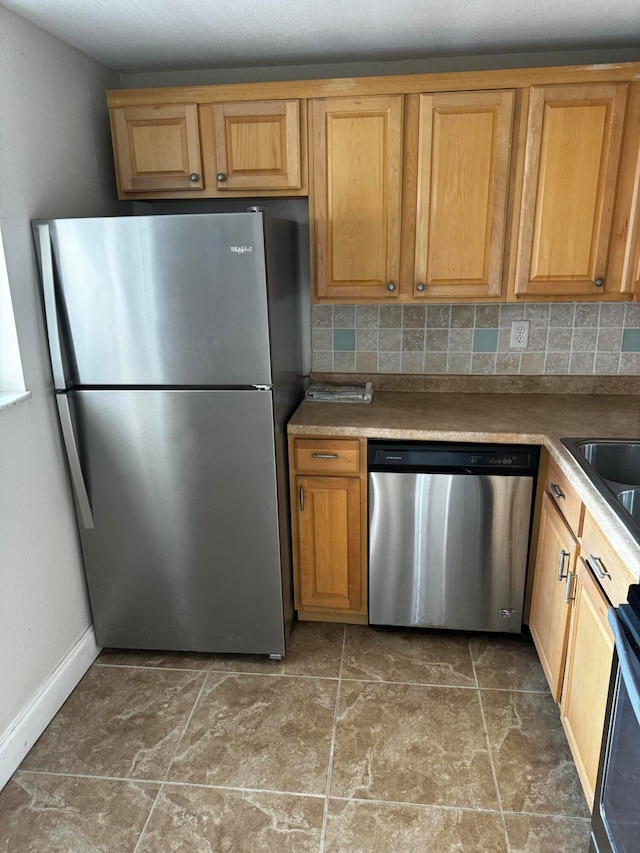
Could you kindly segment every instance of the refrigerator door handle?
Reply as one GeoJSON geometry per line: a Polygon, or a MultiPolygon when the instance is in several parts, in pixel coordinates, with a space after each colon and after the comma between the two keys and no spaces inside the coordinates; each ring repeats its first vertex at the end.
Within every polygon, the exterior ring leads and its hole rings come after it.
{"type": "Polygon", "coordinates": [[[85,529],[95,529],[94,521],[88,493],[83,473],[71,416],[69,401],[66,395],[60,393],[56,398],[63,437],[74,489],[82,522],[85,529]]]}
{"type": "Polygon", "coordinates": [[[39,257],[40,263],[43,287],[47,333],[55,388],[59,390],[66,388],[66,382],[60,337],[56,297],[52,249],[49,224],[42,223],[37,225],[39,257]]]}

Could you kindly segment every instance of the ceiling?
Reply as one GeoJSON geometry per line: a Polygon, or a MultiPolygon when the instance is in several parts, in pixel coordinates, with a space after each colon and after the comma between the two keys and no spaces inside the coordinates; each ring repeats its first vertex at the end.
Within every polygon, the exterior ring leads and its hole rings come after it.
{"type": "Polygon", "coordinates": [[[446,56],[589,49],[640,48],[640,6],[637,0],[450,0],[244,0],[37,0],[0,0],[1,4],[115,70],[123,72],[229,68],[377,60],[417,59],[446,56]]]}

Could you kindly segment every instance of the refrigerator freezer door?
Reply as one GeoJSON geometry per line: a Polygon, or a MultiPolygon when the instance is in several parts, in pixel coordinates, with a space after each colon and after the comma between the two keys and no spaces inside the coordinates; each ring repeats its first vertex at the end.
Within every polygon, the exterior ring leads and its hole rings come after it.
{"type": "Polygon", "coordinates": [[[189,391],[83,390],[71,392],[85,479],[92,509],[94,529],[80,526],[89,591],[98,642],[104,646],[284,655],[284,635],[272,405],[270,391],[189,391]]]}
{"type": "Polygon", "coordinates": [[[56,303],[65,359],[71,373],[66,384],[79,385],[187,386],[271,385],[263,216],[253,213],[53,220],[49,222],[57,291],[56,303]]]}

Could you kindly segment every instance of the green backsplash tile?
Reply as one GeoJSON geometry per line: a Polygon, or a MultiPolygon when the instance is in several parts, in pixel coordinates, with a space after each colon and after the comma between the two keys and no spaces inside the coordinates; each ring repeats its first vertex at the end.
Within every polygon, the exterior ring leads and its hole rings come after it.
{"type": "Polygon", "coordinates": [[[473,337],[473,352],[496,352],[498,344],[498,329],[475,329],[473,337]]]}
{"type": "Polygon", "coordinates": [[[622,345],[622,352],[640,352],[640,328],[629,328],[623,330],[622,345]]]}
{"type": "Polygon", "coordinates": [[[333,347],[334,351],[352,352],[355,351],[355,329],[334,329],[333,336],[333,347]]]}

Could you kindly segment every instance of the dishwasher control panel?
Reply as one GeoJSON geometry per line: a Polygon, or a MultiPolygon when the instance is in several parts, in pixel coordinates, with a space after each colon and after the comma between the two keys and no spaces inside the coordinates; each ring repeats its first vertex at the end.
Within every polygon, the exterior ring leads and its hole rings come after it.
{"type": "Polygon", "coordinates": [[[451,472],[458,468],[463,473],[474,471],[499,470],[507,474],[535,473],[537,467],[539,448],[535,446],[521,445],[476,445],[459,443],[403,442],[372,441],[368,442],[368,470],[389,470],[426,469],[432,472],[441,469],[451,472]]]}

